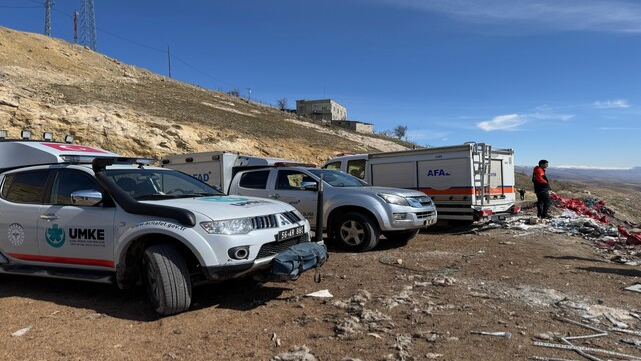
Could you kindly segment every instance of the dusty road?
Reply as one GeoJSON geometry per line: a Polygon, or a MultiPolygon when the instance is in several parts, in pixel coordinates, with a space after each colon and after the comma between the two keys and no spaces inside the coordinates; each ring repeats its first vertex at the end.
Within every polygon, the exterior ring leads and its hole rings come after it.
{"type": "MultiPolygon", "coordinates": [[[[641,294],[622,289],[641,281],[641,268],[609,261],[614,255],[597,249],[594,242],[545,227],[525,230],[513,227],[454,233],[424,232],[404,247],[384,242],[374,251],[363,254],[343,253],[330,247],[330,258],[322,270],[324,278],[321,284],[313,283],[313,273],[306,273],[297,282],[258,284],[248,282],[203,287],[194,289],[194,307],[184,314],[161,318],[150,310],[143,293],[122,293],[111,286],[14,276],[0,276],[0,345],[0,360],[403,360],[524,360],[534,356],[581,360],[586,359],[570,350],[535,346],[536,342],[562,344],[561,337],[594,334],[594,330],[554,317],[558,316],[602,330],[619,327],[641,332],[641,321],[633,316],[641,313],[641,294]],[[332,298],[303,297],[309,293],[326,289],[332,294],[332,298]],[[477,332],[508,332],[512,338],[472,333],[477,332]]],[[[637,358],[592,353],[602,359],[641,359],[641,348],[622,341],[639,341],[641,336],[610,331],[603,337],[573,340],[573,344],[629,355],[637,358]]]]}

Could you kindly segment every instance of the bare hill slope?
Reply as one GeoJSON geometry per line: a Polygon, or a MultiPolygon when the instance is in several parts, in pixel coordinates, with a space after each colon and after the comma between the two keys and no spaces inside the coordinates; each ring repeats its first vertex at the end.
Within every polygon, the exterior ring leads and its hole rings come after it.
{"type": "Polygon", "coordinates": [[[211,150],[235,151],[245,154],[289,158],[304,161],[321,162],[339,152],[358,152],[397,150],[406,148],[385,137],[363,135],[308,120],[300,120],[289,114],[223,93],[201,88],[167,78],[137,67],[130,66],[81,46],[37,34],[20,32],[0,27],[0,129],[8,129],[11,137],[17,137],[21,129],[30,129],[36,134],[52,130],[60,140],[65,134],[74,134],[79,142],[98,146],[126,155],[149,156],[159,157],[165,154],[211,150]]]}

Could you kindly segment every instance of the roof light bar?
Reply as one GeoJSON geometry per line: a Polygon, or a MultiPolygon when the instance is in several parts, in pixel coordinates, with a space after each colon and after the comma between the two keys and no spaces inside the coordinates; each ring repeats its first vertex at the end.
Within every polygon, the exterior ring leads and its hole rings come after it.
{"type": "Polygon", "coordinates": [[[73,142],[74,140],[74,136],[70,134],[68,134],[67,136],[66,134],[64,141],[66,142],[64,143],[69,143],[69,144],[73,142]]]}
{"type": "Polygon", "coordinates": [[[8,135],[8,131],[6,130],[0,130],[0,139],[6,139],[6,138],[8,135]]]}
{"type": "Polygon", "coordinates": [[[43,140],[48,141],[52,141],[53,139],[53,133],[51,132],[44,132],[43,135],[43,140]]]}
{"type": "Polygon", "coordinates": [[[22,130],[21,133],[21,138],[24,140],[29,140],[31,137],[31,131],[27,130],[22,130]]]}

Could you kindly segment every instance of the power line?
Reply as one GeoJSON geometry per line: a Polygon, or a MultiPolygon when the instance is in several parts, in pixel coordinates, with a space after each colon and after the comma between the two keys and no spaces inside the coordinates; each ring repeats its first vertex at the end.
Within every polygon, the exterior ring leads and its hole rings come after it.
{"type": "MultiPolygon", "coordinates": [[[[103,29],[99,27],[95,27],[94,32],[97,30],[103,33],[123,41],[163,54],[167,54],[167,50],[162,49],[147,45],[124,37],[110,32],[103,29]]],[[[191,69],[211,79],[229,86],[231,87],[240,89],[241,87],[223,80],[217,78],[198,68],[194,66],[182,59],[171,53],[170,57],[175,60],[176,60],[191,69]]],[[[63,15],[67,16],[69,18],[73,19],[73,16],[55,8],[52,8],[52,10],[63,15]]],[[[93,0],[82,0],[83,5],[86,1],[90,1],[93,7],[93,0]]],[[[36,0],[28,0],[34,3],[40,3],[36,0]]],[[[40,8],[44,6],[33,6],[33,8],[40,8]]],[[[95,25],[95,19],[94,21],[94,27],[95,25]]]]}
{"type": "Polygon", "coordinates": [[[0,6],[0,8],[5,8],[22,9],[32,9],[41,8],[44,6],[0,6]]]}

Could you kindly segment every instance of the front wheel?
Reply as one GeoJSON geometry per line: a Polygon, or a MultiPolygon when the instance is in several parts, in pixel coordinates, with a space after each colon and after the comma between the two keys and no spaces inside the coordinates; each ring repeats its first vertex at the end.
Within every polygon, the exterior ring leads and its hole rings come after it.
{"type": "Polygon", "coordinates": [[[336,225],[335,232],[336,238],[342,247],[350,251],[361,252],[371,250],[378,244],[380,233],[378,226],[370,217],[361,213],[351,212],[340,216],[336,225]]]}
{"type": "Polygon", "coordinates": [[[385,232],[384,235],[388,240],[395,242],[402,243],[406,243],[410,240],[412,239],[419,233],[420,229],[414,229],[416,230],[397,231],[393,231],[385,232]]]}
{"type": "Polygon", "coordinates": [[[145,250],[143,262],[145,267],[145,280],[147,292],[151,303],[155,311],[163,315],[170,315],[182,312],[188,309],[191,303],[191,283],[187,266],[185,260],[177,249],[173,246],[169,244],[158,244],[149,247],[145,250]]]}

